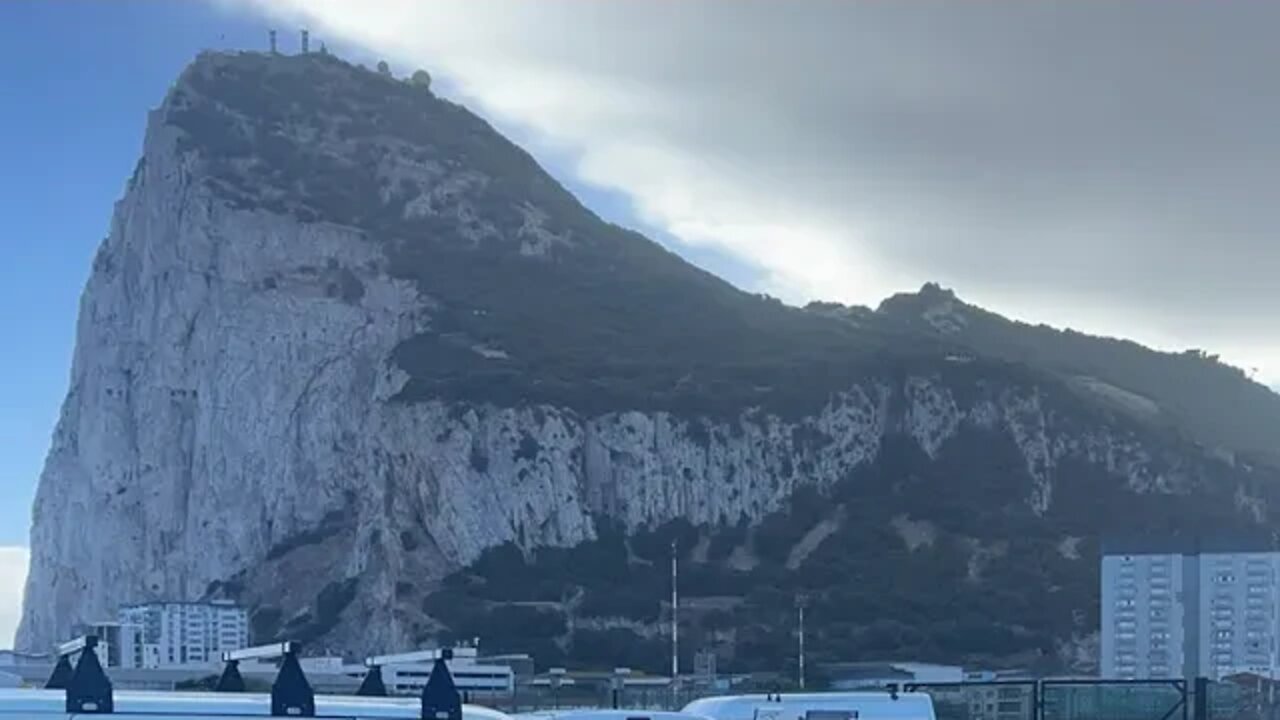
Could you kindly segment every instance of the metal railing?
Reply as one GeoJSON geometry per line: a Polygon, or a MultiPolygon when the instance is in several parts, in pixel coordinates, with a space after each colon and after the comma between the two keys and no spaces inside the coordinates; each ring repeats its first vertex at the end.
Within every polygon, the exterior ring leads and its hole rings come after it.
{"type": "Polygon", "coordinates": [[[1280,686],[1260,679],[1254,684],[1225,681],[1213,682],[1203,678],[1192,681],[1177,679],[1120,680],[1068,678],[1050,679],[904,684],[898,689],[928,693],[933,699],[938,720],[1280,720],[1280,686]]]}

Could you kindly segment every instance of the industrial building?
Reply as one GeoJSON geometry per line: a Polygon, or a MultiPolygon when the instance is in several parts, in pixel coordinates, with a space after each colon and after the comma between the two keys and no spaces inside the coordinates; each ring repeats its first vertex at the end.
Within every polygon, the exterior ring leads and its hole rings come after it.
{"type": "Polygon", "coordinates": [[[960,666],[915,662],[889,661],[862,661],[858,662],[831,662],[819,664],[818,669],[829,679],[831,691],[880,690],[892,686],[902,686],[914,683],[924,684],[957,683],[964,679],[964,670],[960,666]]]}
{"type": "MultiPolygon", "coordinates": [[[[459,691],[478,696],[494,696],[509,697],[515,690],[515,672],[511,664],[495,662],[491,663],[481,662],[476,647],[460,647],[452,649],[452,658],[445,661],[459,691]]],[[[381,666],[383,679],[389,693],[393,695],[416,695],[421,693],[431,675],[435,660],[442,656],[440,650],[417,652],[422,657],[410,662],[392,662],[381,666]]],[[[364,667],[360,666],[358,670],[363,673],[364,667]]]]}

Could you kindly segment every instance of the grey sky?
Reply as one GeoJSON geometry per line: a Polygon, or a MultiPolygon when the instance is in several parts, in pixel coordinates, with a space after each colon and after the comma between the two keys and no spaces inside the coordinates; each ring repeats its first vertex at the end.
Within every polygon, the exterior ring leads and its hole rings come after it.
{"type": "Polygon", "coordinates": [[[1280,343],[1271,320],[1280,313],[1280,254],[1271,237],[1280,227],[1280,98],[1273,70],[1280,65],[1280,4],[1252,2],[920,2],[910,1],[696,2],[450,1],[243,0],[389,57],[402,73],[420,65],[454,79],[480,111],[526,129],[531,140],[575,154],[579,178],[629,194],[639,221],[670,231],[684,242],[715,248],[760,270],[758,288],[795,301],[818,298],[873,304],[886,294],[934,279],[956,288],[963,296],[1011,315],[1174,347],[1205,346],[1272,379],[1280,378],[1280,343]]]}

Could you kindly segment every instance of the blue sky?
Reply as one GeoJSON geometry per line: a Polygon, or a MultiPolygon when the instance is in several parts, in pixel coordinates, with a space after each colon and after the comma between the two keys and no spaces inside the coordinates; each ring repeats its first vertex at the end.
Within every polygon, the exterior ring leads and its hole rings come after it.
{"type": "MultiPolygon", "coordinates": [[[[107,230],[114,201],[118,199],[139,152],[147,111],[159,103],[171,82],[196,53],[205,48],[259,48],[265,45],[268,22],[250,13],[197,2],[62,0],[56,2],[0,1],[0,61],[6,69],[0,92],[0,156],[6,165],[0,176],[0,212],[4,229],[0,239],[0,332],[8,349],[0,357],[0,471],[0,545],[27,545],[31,502],[68,379],[79,297],[95,250],[107,230]]],[[[631,224],[628,202],[619,195],[577,185],[571,187],[594,209],[613,220],[631,224]]],[[[743,282],[750,272],[721,256],[683,248],[685,256],[716,272],[743,282]]],[[[533,149],[557,176],[569,158],[550,157],[533,149]]],[[[352,52],[330,39],[330,45],[349,56],[352,52]]],[[[295,40],[282,30],[282,46],[295,40]]],[[[520,128],[503,128],[520,140],[520,128]]],[[[442,91],[449,94],[448,78],[443,78],[442,91]]]]}
{"type": "Polygon", "coordinates": [[[197,3],[72,1],[66,2],[0,2],[0,61],[6,69],[0,89],[0,152],[6,167],[0,175],[0,215],[4,221],[0,252],[0,334],[11,351],[0,355],[0,373],[7,379],[0,393],[0,545],[26,545],[34,489],[67,384],[79,297],[95,249],[108,228],[111,211],[139,151],[147,110],[157,104],[178,71],[202,47],[234,42],[247,43],[259,36],[258,27],[197,3]]]}

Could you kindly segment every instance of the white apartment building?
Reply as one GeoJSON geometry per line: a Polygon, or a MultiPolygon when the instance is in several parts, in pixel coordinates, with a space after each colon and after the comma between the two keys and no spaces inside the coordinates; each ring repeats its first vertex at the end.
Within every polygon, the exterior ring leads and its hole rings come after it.
{"type": "Polygon", "coordinates": [[[229,601],[214,601],[206,603],[162,601],[122,607],[119,612],[119,626],[133,630],[136,646],[111,655],[120,657],[123,667],[157,668],[217,664],[223,652],[245,648],[249,645],[247,612],[229,601]]]}
{"type": "Polygon", "coordinates": [[[1109,543],[1104,549],[1101,565],[1101,669],[1103,677],[1119,679],[1177,678],[1207,677],[1218,679],[1237,672],[1270,673],[1275,662],[1280,599],[1276,578],[1280,575],[1280,552],[1249,542],[1147,540],[1139,542],[1109,543]]]}
{"type": "Polygon", "coordinates": [[[1149,554],[1128,553],[1121,555],[1104,555],[1102,560],[1101,655],[1103,677],[1120,679],[1184,677],[1186,639],[1184,631],[1186,608],[1182,600],[1186,592],[1183,573],[1184,565],[1181,554],[1149,554]]]}
{"type": "Polygon", "coordinates": [[[1277,591],[1277,577],[1280,572],[1280,552],[1258,552],[1254,553],[1205,553],[1199,557],[1200,585],[1199,645],[1198,663],[1204,676],[1218,678],[1237,672],[1250,672],[1265,676],[1273,671],[1276,659],[1278,619],[1280,608],[1280,595],[1277,591]]]}

